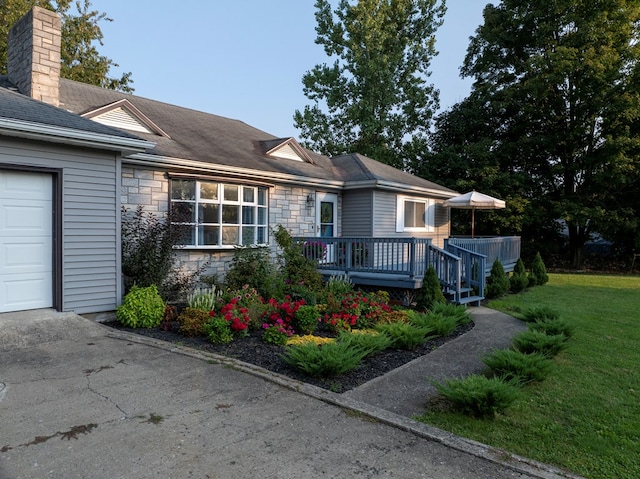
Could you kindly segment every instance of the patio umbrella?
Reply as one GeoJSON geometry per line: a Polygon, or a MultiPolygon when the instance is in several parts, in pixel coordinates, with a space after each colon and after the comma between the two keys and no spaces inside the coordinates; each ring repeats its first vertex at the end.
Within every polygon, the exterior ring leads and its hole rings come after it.
{"type": "Polygon", "coordinates": [[[466,209],[472,209],[472,238],[474,237],[475,219],[475,209],[500,209],[505,208],[506,204],[505,201],[498,199],[482,193],[474,191],[455,197],[449,199],[444,202],[444,206],[453,208],[466,209]]]}

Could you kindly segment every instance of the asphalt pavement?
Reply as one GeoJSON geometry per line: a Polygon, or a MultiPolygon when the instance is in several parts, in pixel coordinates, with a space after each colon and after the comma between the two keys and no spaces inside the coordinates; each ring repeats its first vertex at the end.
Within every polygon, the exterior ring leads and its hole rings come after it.
{"type": "Polygon", "coordinates": [[[430,392],[427,377],[438,378],[462,375],[481,367],[480,351],[507,341],[522,326],[511,317],[482,308],[472,308],[476,328],[424,357],[348,393],[338,394],[285,378],[249,364],[110,329],[92,320],[77,315],[46,310],[0,314],[0,479],[79,478],[96,479],[197,478],[387,478],[478,479],[578,477],[558,469],[474,442],[412,420],[410,416],[423,407],[430,392]]]}

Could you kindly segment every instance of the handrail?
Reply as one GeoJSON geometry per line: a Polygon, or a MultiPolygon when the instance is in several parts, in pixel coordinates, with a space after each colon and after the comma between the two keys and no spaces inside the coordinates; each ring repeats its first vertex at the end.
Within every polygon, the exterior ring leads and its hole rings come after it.
{"type": "Polygon", "coordinates": [[[462,270],[460,258],[453,254],[445,250],[439,248],[433,245],[429,245],[429,265],[434,267],[439,280],[445,290],[453,293],[455,303],[459,303],[461,296],[461,288],[460,290],[462,270]]]}
{"type": "Polygon", "coordinates": [[[511,236],[507,237],[468,238],[454,237],[448,238],[445,243],[445,249],[450,245],[454,245],[474,252],[486,255],[486,271],[488,274],[495,259],[499,259],[506,271],[511,271],[515,265],[520,256],[521,246],[521,238],[518,236],[511,236]]]}
{"type": "Polygon", "coordinates": [[[487,256],[483,254],[464,248],[454,244],[448,243],[447,248],[451,253],[461,258],[461,283],[465,283],[470,287],[477,288],[477,296],[484,297],[486,273],[487,256]]]}
{"type": "Polygon", "coordinates": [[[385,274],[405,275],[412,279],[423,277],[426,270],[428,248],[431,243],[431,238],[417,238],[405,237],[401,238],[359,237],[294,237],[295,243],[301,246],[304,255],[312,260],[317,261],[319,270],[337,270],[347,272],[361,272],[385,274]]]}

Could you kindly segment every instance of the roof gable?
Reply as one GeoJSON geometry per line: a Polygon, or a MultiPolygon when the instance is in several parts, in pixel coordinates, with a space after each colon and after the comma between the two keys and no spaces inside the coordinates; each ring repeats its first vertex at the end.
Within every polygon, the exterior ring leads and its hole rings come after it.
{"type": "Polygon", "coordinates": [[[145,115],[127,99],[122,99],[96,109],[85,113],[82,116],[107,126],[142,133],[153,134],[169,138],[169,135],[165,132],[145,115]]]}
{"type": "Polygon", "coordinates": [[[272,157],[280,159],[285,159],[297,161],[303,161],[311,164],[315,164],[313,160],[301,145],[293,138],[289,138],[285,139],[277,139],[264,142],[265,147],[267,148],[266,155],[272,157]]]}

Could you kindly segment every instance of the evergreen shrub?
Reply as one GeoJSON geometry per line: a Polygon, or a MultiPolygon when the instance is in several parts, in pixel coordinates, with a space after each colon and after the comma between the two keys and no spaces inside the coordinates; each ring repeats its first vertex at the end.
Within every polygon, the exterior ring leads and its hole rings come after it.
{"type": "Polygon", "coordinates": [[[119,322],[126,326],[133,328],[152,328],[158,326],[164,317],[165,305],[159,293],[156,285],[152,285],[145,287],[140,287],[134,284],[125,296],[121,305],[117,308],[116,315],[119,322]]]}

